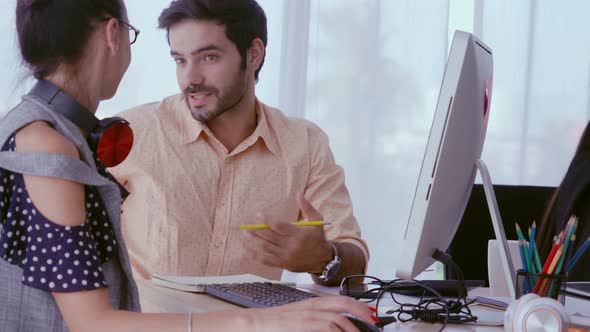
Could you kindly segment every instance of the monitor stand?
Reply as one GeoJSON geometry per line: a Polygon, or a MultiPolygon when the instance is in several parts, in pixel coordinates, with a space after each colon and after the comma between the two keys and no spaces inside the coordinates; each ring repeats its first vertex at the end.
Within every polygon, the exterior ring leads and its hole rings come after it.
{"type": "Polygon", "coordinates": [[[509,252],[508,245],[502,221],[489,172],[484,162],[480,158],[474,163],[480,173],[488,207],[490,214],[496,238],[498,242],[498,246],[502,263],[511,298],[516,298],[515,287],[515,280],[514,267],[511,256],[509,252]]]}

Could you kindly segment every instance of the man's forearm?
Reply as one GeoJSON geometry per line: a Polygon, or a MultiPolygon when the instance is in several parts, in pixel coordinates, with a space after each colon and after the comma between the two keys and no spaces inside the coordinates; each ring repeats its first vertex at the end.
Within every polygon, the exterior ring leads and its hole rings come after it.
{"type": "Polygon", "coordinates": [[[335,277],[325,282],[320,280],[316,275],[312,274],[311,275],[315,283],[325,286],[330,286],[339,285],[341,281],[345,276],[357,274],[364,274],[366,264],[365,257],[361,249],[356,245],[349,243],[341,243],[333,242],[337,249],[339,257],[341,261],[340,269],[335,277]]]}

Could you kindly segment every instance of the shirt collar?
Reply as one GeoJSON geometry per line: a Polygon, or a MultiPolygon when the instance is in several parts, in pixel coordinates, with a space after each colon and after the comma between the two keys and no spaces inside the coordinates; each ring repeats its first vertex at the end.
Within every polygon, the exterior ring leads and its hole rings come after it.
{"type": "Polygon", "coordinates": [[[256,110],[258,117],[258,124],[252,136],[256,140],[260,139],[263,141],[270,152],[277,156],[279,155],[279,146],[276,133],[275,133],[271,122],[272,120],[272,115],[269,110],[267,106],[257,100],[256,101],[256,110]]]}
{"type": "Polygon", "coordinates": [[[209,130],[207,126],[196,120],[192,116],[189,108],[184,99],[183,95],[181,93],[178,98],[175,102],[174,109],[177,111],[178,123],[180,127],[180,132],[181,140],[182,144],[187,144],[196,141],[204,130],[209,130]]]}
{"type": "MultiPolygon", "coordinates": [[[[276,135],[273,130],[272,125],[269,121],[269,111],[268,107],[256,99],[255,105],[258,118],[258,123],[256,128],[252,135],[243,142],[250,146],[254,144],[258,139],[262,140],[270,152],[278,156],[279,152],[279,146],[276,135]]],[[[198,121],[193,118],[188,107],[181,94],[175,102],[176,104],[174,108],[177,110],[181,134],[181,139],[183,144],[191,143],[200,138],[203,132],[209,136],[214,136],[208,127],[204,124],[198,121]]]]}

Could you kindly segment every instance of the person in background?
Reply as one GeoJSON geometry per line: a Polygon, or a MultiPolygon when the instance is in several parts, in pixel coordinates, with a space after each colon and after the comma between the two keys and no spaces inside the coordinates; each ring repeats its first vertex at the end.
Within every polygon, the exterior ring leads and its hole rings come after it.
{"type": "Polygon", "coordinates": [[[369,257],[367,245],[361,238],[360,229],[353,215],[351,200],[345,185],[343,169],[335,163],[325,132],[306,120],[287,117],[280,111],[264,104],[256,97],[255,86],[266,56],[267,30],[265,13],[255,0],[175,0],[159,16],[159,27],[166,31],[172,59],[176,64],[176,74],[181,93],[157,102],[140,105],[119,115],[131,122],[139,141],[127,160],[110,171],[131,193],[123,206],[122,227],[129,249],[135,278],[148,279],[154,274],[202,276],[229,275],[248,273],[279,280],[282,270],[310,273],[316,283],[336,286],[345,275],[363,274],[369,257]],[[300,220],[323,221],[330,224],[323,227],[299,227],[291,223],[300,220]],[[252,223],[269,224],[269,229],[243,231],[239,226],[252,223]]]}
{"type": "Polygon", "coordinates": [[[37,81],[35,87],[0,123],[0,237],[0,326],[7,331],[183,331],[195,329],[201,331],[270,331],[285,330],[308,331],[357,331],[356,327],[340,313],[347,312],[369,321],[373,318],[371,307],[351,299],[342,297],[319,298],[270,309],[243,309],[198,315],[184,314],[141,314],[138,297],[120,227],[121,191],[85,139],[95,129],[78,126],[80,118],[97,120],[94,116],[100,101],[112,98],[131,60],[130,44],[134,42],[138,32],[128,21],[123,0],[16,0],[16,24],[21,54],[37,81]],[[67,111],[76,115],[72,118],[64,115],[67,111]]]}
{"type": "MultiPolygon", "coordinates": [[[[537,237],[539,245],[539,251],[542,258],[547,257],[553,244],[553,237],[559,234],[564,229],[572,214],[578,217],[578,225],[575,233],[576,239],[573,249],[575,253],[590,237],[590,122],[584,130],[579,142],[574,156],[562,181],[555,191],[547,207],[542,221],[537,232],[537,237]]],[[[590,253],[586,252],[568,272],[568,281],[590,281],[590,253]]]]}

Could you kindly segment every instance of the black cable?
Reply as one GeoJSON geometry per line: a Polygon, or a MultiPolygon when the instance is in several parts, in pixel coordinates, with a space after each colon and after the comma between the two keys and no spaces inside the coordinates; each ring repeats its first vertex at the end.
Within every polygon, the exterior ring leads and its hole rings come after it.
{"type": "Polygon", "coordinates": [[[468,304],[467,297],[468,293],[465,284],[464,274],[462,270],[459,265],[454,262],[451,256],[440,250],[436,249],[434,252],[432,257],[446,265],[450,265],[456,270],[458,278],[459,285],[458,294],[458,298],[463,301],[462,309],[465,309],[465,314],[471,317],[475,317],[475,321],[478,317],[473,316],[468,304]]]}
{"type": "Polygon", "coordinates": [[[396,305],[400,305],[398,309],[387,311],[388,317],[380,317],[377,309],[376,317],[379,321],[378,326],[382,327],[394,321],[407,322],[413,320],[435,323],[442,323],[441,331],[450,323],[459,324],[476,321],[477,317],[473,315],[469,307],[474,301],[467,301],[467,291],[464,280],[464,274],[458,265],[444,252],[436,250],[432,257],[446,265],[451,265],[456,269],[458,278],[458,296],[456,300],[446,300],[439,292],[417,280],[407,280],[397,279],[389,282],[385,282],[373,276],[365,275],[354,275],[343,278],[340,286],[341,294],[350,296],[351,284],[357,284],[366,285],[363,280],[370,279],[377,282],[378,286],[354,297],[367,303],[376,302],[375,306],[378,310],[383,295],[389,294],[396,305]],[[393,294],[397,291],[407,289],[412,287],[419,287],[424,290],[417,303],[400,303],[393,294]],[[367,301],[366,297],[371,297],[367,301]]]}

